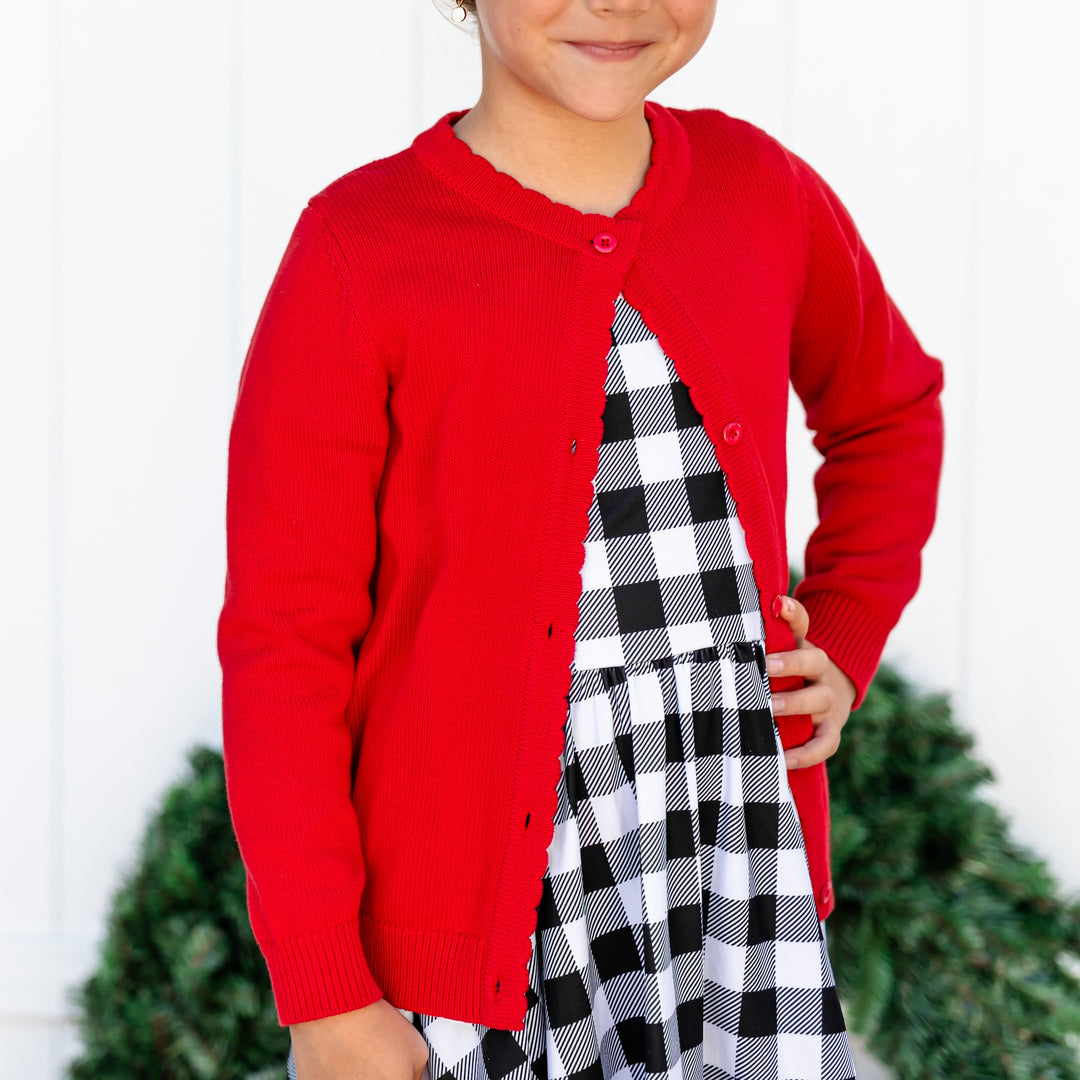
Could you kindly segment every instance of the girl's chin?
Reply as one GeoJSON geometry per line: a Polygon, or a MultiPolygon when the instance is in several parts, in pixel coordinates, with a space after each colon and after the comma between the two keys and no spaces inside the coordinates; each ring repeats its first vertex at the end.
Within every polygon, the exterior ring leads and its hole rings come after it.
{"type": "Polygon", "coordinates": [[[566,112],[580,119],[598,123],[612,123],[622,120],[631,115],[641,115],[644,107],[645,96],[629,95],[619,95],[608,97],[599,97],[593,96],[558,100],[557,104],[566,112]]]}

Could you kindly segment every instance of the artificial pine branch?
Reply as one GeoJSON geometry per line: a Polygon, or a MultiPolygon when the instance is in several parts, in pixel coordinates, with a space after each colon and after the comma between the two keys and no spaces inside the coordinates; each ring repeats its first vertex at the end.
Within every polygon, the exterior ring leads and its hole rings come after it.
{"type": "Polygon", "coordinates": [[[69,1067],[71,1080],[258,1080],[283,1075],[289,1032],[277,1024],[266,968],[250,929],[246,910],[245,877],[228,814],[222,757],[217,751],[197,747],[189,753],[189,775],[171,789],[143,837],[138,862],[114,896],[96,973],[72,995],[81,1012],[82,1055],[69,1067]]]}
{"type": "Polygon", "coordinates": [[[829,924],[831,954],[851,1026],[868,1034],[869,1045],[899,1080],[1079,1080],[1080,984],[1076,976],[1080,945],[1080,905],[1061,896],[1045,864],[1009,838],[1003,816],[977,792],[992,776],[971,754],[972,738],[955,726],[945,697],[918,694],[894,669],[882,667],[863,705],[848,724],[839,753],[829,763],[834,829],[833,866],[838,906],[829,924]]]}

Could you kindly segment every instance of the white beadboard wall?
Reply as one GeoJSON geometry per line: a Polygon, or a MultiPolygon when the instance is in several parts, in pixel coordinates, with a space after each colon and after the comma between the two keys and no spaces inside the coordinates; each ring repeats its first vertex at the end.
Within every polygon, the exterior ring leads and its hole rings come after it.
{"type": "MultiPolygon", "coordinates": [[[[156,800],[180,771],[187,746],[220,738],[214,633],[222,586],[226,435],[245,345],[292,225],[307,197],[352,166],[395,151],[446,110],[471,104],[479,88],[475,43],[423,0],[310,0],[193,0],[179,7],[120,0],[0,0],[0,364],[0,496],[4,509],[0,642],[0,866],[0,1057],[5,1075],[56,1080],[77,1046],[67,991],[91,970],[109,901],[156,800]]],[[[946,362],[948,453],[939,524],[926,553],[924,587],[893,636],[888,655],[926,685],[947,690],[999,780],[992,793],[1024,840],[1046,855],[1065,886],[1080,888],[1080,846],[1060,821],[1076,819],[1080,727],[1073,720],[1072,603],[1080,453],[1072,422],[1080,387],[1075,318],[1080,287],[1080,205],[1075,197],[1080,9],[1072,0],[1034,0],[1021,11],[998,0],[912,0],[901,9],[851,0],[720,0],[714,35],[698,59],[653,96],[672,105],[720,107],[772,131],[822,172],[849,206],[895,297],[927,348],[946,362]]],[[[792,552],[811,529],[813,453],[796,408],[792,422],[792,552]]]]}

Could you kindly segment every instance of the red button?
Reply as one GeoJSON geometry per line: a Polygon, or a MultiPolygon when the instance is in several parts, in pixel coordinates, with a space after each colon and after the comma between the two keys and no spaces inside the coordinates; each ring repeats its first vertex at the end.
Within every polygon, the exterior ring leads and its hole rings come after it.
{"type": "Polygon", "coordinates": [[[606,253],[614,250],[617,245],[617,238],[612,234],[605,232],[601,232],[594,237],[593,241],[593,245],[598,251],[606,253]]]}
{"type": "Polygon", "coordinates": [[[742,436],[742,428],[740,423],[733,422],[726,425],[723,431],[723,439],[730,444],[738,443],[742,436]]]}
{"type": "Polygon", "coordinates": [[[820,901],[823,906],[829,906],[833,900],[833,889],[830,881],[827,881],[820,891],[820,901]]]}

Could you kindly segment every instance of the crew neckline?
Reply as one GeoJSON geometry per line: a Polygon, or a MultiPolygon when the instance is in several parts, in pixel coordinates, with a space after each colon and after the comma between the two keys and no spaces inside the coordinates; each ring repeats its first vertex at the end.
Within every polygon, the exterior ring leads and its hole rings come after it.
{"type": "Polygon", "coordinates": [[[682,200],[686,190],[689,167],[689,140],[683,127],[671,110],[647,99],[643,106],[653,139],[650,161],[644,180],[629,202],[614,215],[584,212],[523,185],[510,174],[498,171],[490,161],[477,153],[454,132],[452,125],[470,110],[451,111],[414,139],[412,149],[430,169],[454,189],[489,211],[529,229],[577,246],[606,223],[639,222],[644,229],[655,229],[682,200]]]}

